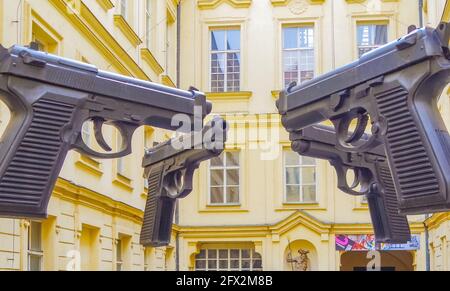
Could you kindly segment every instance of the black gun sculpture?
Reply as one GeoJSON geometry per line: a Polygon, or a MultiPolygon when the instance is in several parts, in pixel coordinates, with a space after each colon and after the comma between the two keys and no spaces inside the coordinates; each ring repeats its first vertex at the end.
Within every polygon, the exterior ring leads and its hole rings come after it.
{"type": "MultiPolygon", "coordinates": [[[[177,115],[182,114],[188,117],[193,126],[195,122],[203,122],[203,118],[210,113],[212,107],[203,94],[193,89],[184,91],[99,70],[95,66],[48,54],[24,47],[16,46],[6,49],[0,46],[0,98],[11,110],[11,119],[0,141],[0,216],[36,218],[42,218],[46,216],[47,207],[51,193],[68,151],[73,149],[92,157],[108,159],[126,156],[131,152],[131,141],[133,133],[138,127],[145,125],[174,130],[178,129],[181,124],[177,120],[177,115]],[[117,128],[122,136],[121,148],[114,153],[102,135],[102,124],[108,124],[117,128]],[[104,153],[94,151],[84,143],[81,132],[82,126],[87,121],[94,122],[95,136],[104,153]]],[[[193,128],[182,128],[189,131],[193,128]]]]}
{"type": "MultiPolygon", "coordinates": [[[[292,149],[299,154],[304,156],[326,160],[335,168],[338,180],[338,188],[348,194],[356,196],[366,195],[376,239],[380,243],[396,243],[394,244],[407,243],[411,238],[410,230],[406,215],[399,214],[396,190],[385,155],[383,146],[379,145],[373,149],[366,152],[354,153],[341,151],[336,148],[336,135],[334,128],[320,125],[316,125],[304,129],[297,133],[292,133],[290,137],[292,141],[292,149]],[[348,171],[353,171],[355,176],[354,182],[350,186],[347,179],[348,171]]],[[[370,137],[365,134],[361,138],[367,141],[370,137]]]]}
{"type": "Polygon", "coordinates": [[[330,119],[336,130],[336,147],[346,152],[363,152],[383,143],[397,192],[400,211],[405,214],[420,214],[450,210],[450,136],[437,107],[437,101],[450,79],[450,54],[449,47],[450,23],[441,23],[436,29],[424,28],[416,30],[398,40],[365,54],[357,61],[300,85],[293,84],[281,93],[277,105],[284,126],[288,132],[297,132],[307,127],[330,119]],[[368,141],[361,138],[371,120],[371,136],[368,141]],[[358,121],[356,129],[351,135],[348,129],[354,120],[358,121]]]}
{"type": "Polygon", "coordinates": [[[149,150],[146,154],[143,160],[144,174],[146,179],[148,179],[149,190],[141,233],[140,243],[145,246],[159,247],[168,245],[170,242],[173,218],[177,199],[183,198],[191,193],[194,172],[199,166],[201,162],[219,156],[223,151],[226,138],[227,127],[226,122],[219,118],[215,118],[204,127],[203,131],[199,132],[194,132],[189,135],[172,139],[149,150]],[[181,146],[181,145],[187,141],[187,145],[181,146]]]}

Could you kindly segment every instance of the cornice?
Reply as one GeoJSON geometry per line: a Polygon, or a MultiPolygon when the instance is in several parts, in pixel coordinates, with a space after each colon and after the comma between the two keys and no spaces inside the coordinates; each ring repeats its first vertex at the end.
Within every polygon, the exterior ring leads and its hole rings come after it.
{"type": "Polygon", "coordinates": [[[142,48],[141,51],[141,58],[151,67],[154,72],[158,75],[162,74],[164,71],[163,67],[161,66],[152,53],[148,48],[142,48]]]}
{"type": "Polygon", "coordinates": [[[137,46],[142,43],[142,41],[139,36],[135,33],[133,29],[125,19],[122,15],[116,14],[118,15],[114,15],[114,22],[115,26],[119,28],[120,30],[135,48],[137,46]]]}
{"type": "Polygon", "coordinates": [[[252,0],[197,0],[197,5],[199,9],[214,9],[221,5],[222,4],[226,3],[233,7],[234,8],[247,8],[251,6],[252,0]]]}

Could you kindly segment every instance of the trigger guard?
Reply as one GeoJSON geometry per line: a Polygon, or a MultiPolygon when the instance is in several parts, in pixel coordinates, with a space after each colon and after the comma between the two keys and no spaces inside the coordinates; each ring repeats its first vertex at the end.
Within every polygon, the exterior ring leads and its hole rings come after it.
{"type": "Polygon", "coordinates": [[[361,140],[361,138],[364,134],[364,130],[361,129],[361,124],[367,124],[367,120],[361,117],[361,114],[356,113],[352,113],[352,114],[340,119],[332,120],[335,128],[337,141],[336,144],[336,149],[341,151],[353,153],[367,151],[372,149],[381,144],[378,135],[371,134],[369,140],[361,140]],[[351,121],[354,117],[358,118],[358,127],[351,137],[346,136],[348,132],[348,127],[351,121]]]}
{"type": "MultiPolygon", "coordinates": [[[[345,193],[354,196],[363,196],[368,194],[369,190],[367,187],[362,187],[361,191],[355,191],[354,188],[356,187],[350,187],[347,182],[347,178],[346,176],[347,172],[350,168],[342,166],[343,165],[333,165],[336,171],[338,179],[338,188],[345,193]]],[[[356,175],[356,170],[355,173],[356,175]]]]}

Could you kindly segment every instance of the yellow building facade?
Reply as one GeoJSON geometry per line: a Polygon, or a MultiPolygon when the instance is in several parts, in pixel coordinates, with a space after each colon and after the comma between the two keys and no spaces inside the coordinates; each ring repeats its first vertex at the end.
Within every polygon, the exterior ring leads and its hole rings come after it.
{"type": "MultiPolygon", "coordinates": [[[[350,62],[364,52],[404,35],[410,25],[427,24],[434,25],[449,12],[444,1],[378,0],[130,0],[0,0],[0,42],[5,46],[35,42],[45,51],[93,64],[102,69],[182,88],[192,85],[205,92],[214,105],[213,112],[226,118],[231,127],[226,152],[219,158],[202,164],[196,173],[193,193],[179,202],[170,246],[166,248],[144,248],[138,244],[145,200],[147,196],[141,161],[145,148],[171,137],[170,133],[150,128],[140,129],[133,138],[133,154],[120,160],[96,160],[73,152],[69,153],[51,199],[47,219],[43,221],[0,219],[0,270],[297,270],[299,251],[307,251],[308,270],[352,270],[367,266],[373,232],[367,206],[363,198],[348,196],[338,190],[335,171],[327,162],[301,158],[291,152],[287,133],[282,128],[275,104],[279,91],[292,81],[302,82],[350,62]],[[357,243],[362,241],[368,244],[357,249],[357,243]]],[[[415,243],[383,250],[380,254],[383,267],[399,270],[449,269],[448,237],[450,233],[449,214],[437,214],[432,216],[409,217],[415,243]]],[[[450,129],[450,105],[448,94],[444,94],[439,105],[450,129]]],[[[96,147],[91,128],[88,123],[83,130],[84,138],[96,147]]],[[[8,121],[8,111],[2,106],[0,132],[8,121]]],[[[112,145],[117,141],[116,133],[110,128],[105,134],[112,145]]]]}

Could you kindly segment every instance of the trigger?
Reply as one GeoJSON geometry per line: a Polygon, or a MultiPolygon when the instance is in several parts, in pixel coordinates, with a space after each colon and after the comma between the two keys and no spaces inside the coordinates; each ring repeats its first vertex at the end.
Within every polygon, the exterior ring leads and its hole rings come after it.
{"type": "Polygon", "coordinates": [[[356,129],[351,135],[345,142],[348,143],[352,143],[361,139],[365,132],[367,125],[368,125],[369,117],[367,114],[359,114],[357,120],[357,124],[356,129]]]}
{"type": "Polygon", "coordinates": [[[108,152],[112,151],[112,149],[105,140],[102,133],[102,129],[104,122],[104,120],[99,118],[95,118],[94,120],[93,118],[94,128],[95,137],[97,141],[97,142],[103,150],[107,151],[108,152]]]}
{"type": "Polygon", "coordinates": [[[359,170],[355,170],[354,172],[355,176],[354,180],[351,186],[350,187],[351,189],[355,189],[360,185],[361,177],[361,172],[359,170]]]}

